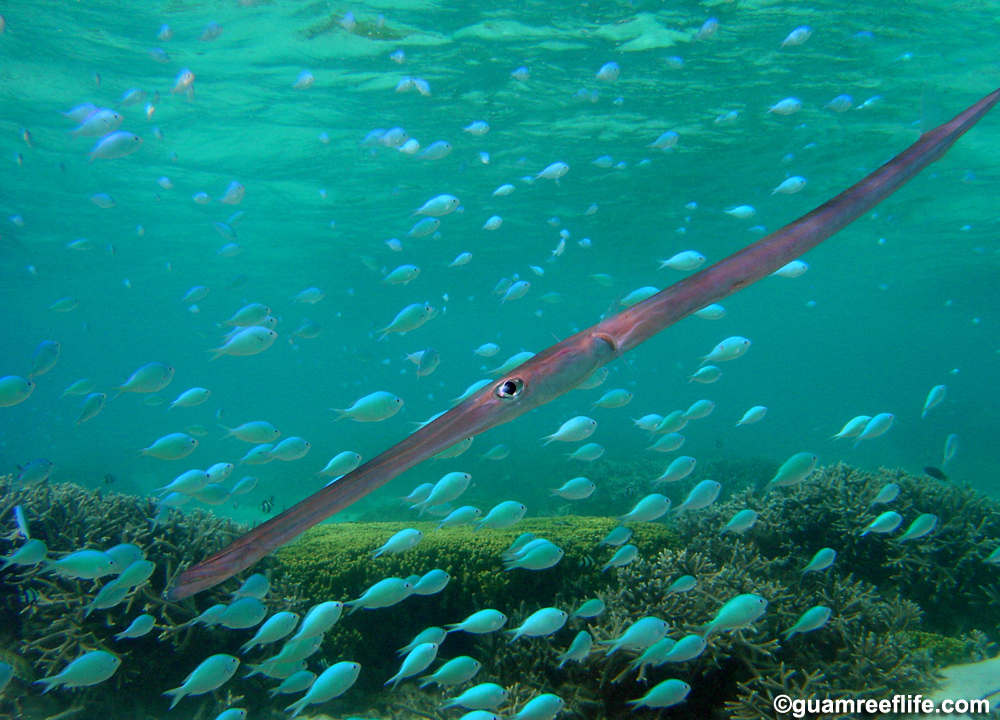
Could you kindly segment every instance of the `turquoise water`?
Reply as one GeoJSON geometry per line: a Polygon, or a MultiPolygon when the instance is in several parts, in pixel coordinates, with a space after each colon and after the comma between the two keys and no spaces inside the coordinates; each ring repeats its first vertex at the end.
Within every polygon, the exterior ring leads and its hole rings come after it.
{"type": "MultiPolygon", "coordinates": [[[[264,420],[312,444],[302,460],[238,468],[233,477],[258,476],[257,489],[214,509],[246,522],[261,522],[263,500],[287,507],[323,486],[314,473],[341,450],[374,458],[515,352],[537,351],[593,323],[636,287],[665,287],[687,274],[657,266],[676,252],[698,250],[712,263],[825,201],[996,86],[994,10],[987,4],[912,3],[897,11],[874,3],[780,7],[765,3],[525,3],[479,8],[422,2],[360,5],[280,3],[8,3],[0,43],[0,375],[27,375],[38,342],[59,341],[61,356],[26,402],[0,410],[0,473],[41,457],[55,462],[52,479],[144,495],[189,468],[236,461],[252,446],[223,435],[217,426],[264,420]],[[189,387],[206,386],[213,394],[202,406],[170,409],[128,392],[81,426],[74,425],[81,397],[59,395],[81,377],[106,393],[150,360],[170,363],[177,373],[160,395],[167,403],[189,387]],[[73,123],[58,114],[84,102],[117,109],[144,143],[131,156],[87,162],[95,138],[70,138],[73,123]],[[260,355],[207,360],[231,315],[252,301],[270,306],[279,339],[260,355]],[[404,398],[403,410],[382,423],[333,422],[333,412],[378,389],[404,398]],[[361,142],[373,130],[398,126],[425,147],[440,139],[454,145],[449,156],[432,161],[361,142]],[[137,449],[194,424],[210,429],[192,455],[176,462],[136,456],[137,449]],[[412,211],[442,192],[458,196],[462,210],[442,217],[439,237],[407,238],[412,211]],[[427,301],[441,312],[413,333],[377,337],[400,309],[427,301]],[[440,351],[441,365],[420,379],[404,355],[430,347],[440,351]],[[493,286],[515,276],[532,284],[526,297],[501,305],[493,286]],[[196,192],[219,198],[233,179],[247,188],[239,205],[193,202],[196,192]],[[408,286],[386,286],[382,275],[405,263],[422,269],[408,286]],[[232,258],[216,255],[227,242],[212,224],[229,221],[243,252],[232,258]],[[169,93],[182,67],[194,72],[193,97],[169,93]],[[428,81],[431,95],[394,91],[405,75],[428,81]],[[804,24],[814,29],[807,43],[780,48],[788,32],[804,24]],[[317,305],[294,304],[291,297],[313,285],[327,294],[317,305]],[[792,95],[803,104],[794,115],[768,114],[768,107],[792,95]],[[315,340],[289,336],[305,317],[323,327],[315,340]],[[558,183],[533,177],[557,160],[570,166],[558,183]],[[797,195],[771,193],[793,174],[809,180],[797,195]],[[680,136],[669,152],[648,146],[668,129],[680,136]],[[180,299],[196,284],[211,290],[194,308],[180,299]],[[716,35],[696,41],[698,29],[712,15],[720,22],[716,35]],[[610,60],[622,68],[614,83],[594,76],[610,60]],[[70,313],[46,309],[67,295],[80,301],[70,313]],[[118,105],[131,87],[148,93],[138,105],[118,105]],[[101,209],[89,199],[95,192],[113,195],[116,206],[101,209]],[[210,20],[224,29],[213,42],[198,40],[210,20]],[[751,220],[722,212],[740,204],[757,208],[751,220]],[[826,106],[843,93],[854,106],[839,114],[826,106]],[[471,352],[488,341],[502,348],[492,359],[471,352]],[[316,78],[308,90],[291,87],[304,69],[316,78]],[[490,125],[482,137],[461,130],[477,119],[490,125]],[[447,267],[461,251],[474,255],[464,267],[447,267]],[[358,20],[351,33],[339,24],[347,10],[358,20]],[[66,247],[81,237],[94,241],[89,251],[66,247]],[[481,229],[493,214],[504,218],[498,230],[481,229]],[[504,182],[517,188],[510,196],[491,195],[504,182]],[[174,30],[170,41],[156,38],[163,23],[174,30]],[[714,121],[730,110],[739,114],[730,125],[714,121]],[[523,82],[510,76],[521,65],[531,72],[523,82]],[[606,154],[617,164],[604,169],[593,162],[606,154]],[[165,50],[170,60],[157,63],[150,48],[165,50]],[[553,257],[565,229],[565,253],[553,257]]],[[[455,469],[472,473],[475,485],[463,501],[483,507],[555,486],[592,468],[562,457],[578,445],[539,442],[572,415],[592,415],[605,454],[592,469],[629,462],[649,444],[629,418],[681,409],[704,397],[717,403],[713,414],[688,426],[681,451],[700,463],[760,456],[779,463],[803,450],[864,468],[940,466],[946,436],[961,438],[947,474],[989,493],[995,491],[997,391],[996,117],[988,116],[939,162],[874,211],[804,258],[811,268],[798,279],[770,278],[726,301],[723,320],[686,319],[612,365],[601,388],[575,392],[481,437],[460,458],[421,465],[393,482],[356,511],[373,520],[413,487],[455,469]],[[754,344],[711,385],[687,384],[702,355],[733,334],[754,344]],[[894,412],[894,428],[857,448],[828,440],[850,417],[894,412]],[[626,408],[589,410],[604,390],[624,387],[636,396],[626,408]],[[924,397],[936,384],[948,385],[947,399],[921,419],[924,397]],[[766,419],[747,428],[733,425],[753,405],[768,406],[766,419]],[[501,463],[477,459],[497,442],[512,448],[501,463]]],[[[691,483],[667,489],[676,504],[691,483]]],[[[553,502],[528,514],[554,513],[553,502]]]]}

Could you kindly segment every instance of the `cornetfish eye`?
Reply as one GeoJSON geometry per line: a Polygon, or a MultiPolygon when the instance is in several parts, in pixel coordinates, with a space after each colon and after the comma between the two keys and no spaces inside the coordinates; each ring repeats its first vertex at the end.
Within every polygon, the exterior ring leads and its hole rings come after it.
{"type": "Polygon", "coordinates": [[[504,399],[516,398],[523,388],[524,382],[519,378],[512,378],[504,381],[497,386],[495,390],[496,397],[504,399]]]}

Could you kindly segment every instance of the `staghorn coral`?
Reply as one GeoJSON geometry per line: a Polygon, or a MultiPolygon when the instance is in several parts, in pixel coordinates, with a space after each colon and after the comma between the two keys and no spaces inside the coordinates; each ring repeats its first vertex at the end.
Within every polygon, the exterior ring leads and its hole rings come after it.
{"type": "MultiPolygon", "coordinates": [[[[48,573],[42,568],[9,567],[0,573],[0,627],[4,628],[0,644],[33,667],[38,677],[53,674],[79,655],[99,648],[123,657],[122,667],[105,686],[118,690],[128,687],[130,696],[162,705],[159,695],[173,682],[183,679],[183,668],[191,668],[212,652],[234,652],[245,639],[243,632],[193,627],[186,623],[212,604],[228,601],[235,582],[181,603],[167,602],[161,595],[169,580],[188,562],[220,548],[247,528],[203,511],[184,513],[174,510],[159,526],[152,523],[157,508],[151,499],[85,489],[73,484],[42,484],[12,488],[10,478],[0,478],[0,525],[11,528],[13,507],[21,505],[28,520],[32,537],[45,541],[50,558],[84,548],[106,549],[123,542],[136,543],[157,566],[155,574],[116,607],[86,614],[86,607],[106,581],[77,580],[48,573]],[[143,611],[158,619],[154,632],[137,640],[115,642],[112,637],[143,611]],[[163,669],[163,652],[169,648],[173,663],[163,669]],[[150,674],[149,668],[162,668],[150,674]]],[[[272,607],[303,609],[295,588],[283,579],[272,559],[254,569],[271,575],[271,590],[265,602],[272,607]]],[[[80,702],[85,710],[81,718],[102,717],[114,704],[113,694],[101,687],[63,696],[80,702]]],[[[8,554],[21,542],[10,537],[0,540],[0,553],[8,554]]],[[[209,696],[203,703],[215,709],[215,701],[209,696]]]]}
{"type": "MultiPolygon", "coordinates": [[[[1000,524],[995,503],[974,491],[892,471],[864,473],[842,464],[821,470],[805,484],[764,494],[745,488],[725,502],[675,519],[672,523],[686,544],[683,550],[668,549],[619,570],[618,588],[607,594],[608,612],[589,628],[596,642],[614,639],[639,617],[653,615],[669,620],[673,638],[700,631],[725,601],[741,593],[758,593],[769,600],[768,612],[749,629],[713,635],[703,656],[686,664],[636,671],[628,665],[636,653],[593,654],[583,666],[568,665],[568,682],[598,689],[602,716],[613,717],[627,712],[624,702],[641,694],[632,679],[655,683],[672,676],[687,680],[694,687],[684,706],[670,710],[673,717],[702,717],[718,712],[724,702],[727,716],[744,720],[772,715],[772,697],[783,692],[798,698],[814,692],[829,697],[882,697],[895,692],[925,691],[935,684],[934,662],[968,661],[982,656],[995,625],[980,614],[997,600],[979,588],[997,571],[981,561],[1000,539],[1000,524]],[[891,480],[903,488],[893,507],[909,521],[922,512],[936,512],[942,521],[934,536],[902,545],[885,536],[860,536],[860,530],[875,515],[864,510],[880,487],[891,480]],[[826,604],[835,611],[829,623],[819,631],[785,640],[783,634],[807,608],[826,604]],[[718,534],[723,524],[739,510],[749,507],[761,513],[757,525],[743,535],[718,534]],[[814,552],[829,545],[840,553],[832,569],[802,576],[801,571],[814,552]],[[666,594],[666,588],[684,573],[698,577],[700,586],[686,594],[666,594]],[[919,632],[918,627],[953,636],[965,630],[970,635],[962,640],[919,632]]],[[[523,648],[500,653],[502,667],[515,667],[539,659],[523,648]]],[[[549,664],[558,651],[548,647],[549,664]]]]}

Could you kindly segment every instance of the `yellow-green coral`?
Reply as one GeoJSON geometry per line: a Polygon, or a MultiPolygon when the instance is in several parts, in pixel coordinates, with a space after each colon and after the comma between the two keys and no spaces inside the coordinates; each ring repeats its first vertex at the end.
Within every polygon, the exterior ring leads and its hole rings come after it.
{"type": "Polygon", "coordinates": [[[975,644],[972,640],[952,637],[935,633],[913,630],[900,633],[902,637],[910,642],[914,650],[925,650],[929,651],[938,667],[972,662],[977,659],[975,652],[975,644]]]}
{"type": "MultiPolygon", "coordinates": [[[[277,551],[276,557],[292,582],[300,583],[302,596],[313,601],[355,598],[370,585],[386,577],[422,574],[436,567],[446,571],[453,577],[447,593],[449,604],[469,608],[509,603],[517,604],[538,587],[540,600],[550,601],[554,592],[565,589],[607,585],[608,575],[600,573],[600,567],[613,553],[614,548],[598,546],[598,542],[617,524],[613,518],[567,516],[525,520],[508,529],[485,529],[475,533],[469,526],[436,531],[434,523],[361,523],[321,525],[307,532],[298,542],[277,551]],[[538,572],[519,570],[504,572],[500,555],[524,531],[548,539],[563,548],[565,556],[555,568],[538,572]],[[372,558],[371,554],[395,533],[409,526],[424,531],[424,538],[418,546],[403,553],[372,558]]],[[[677,535],[663,524],[638,523],[632,541],[643,556],[652,557],[661,549],[678,546],[677,535]]]]}

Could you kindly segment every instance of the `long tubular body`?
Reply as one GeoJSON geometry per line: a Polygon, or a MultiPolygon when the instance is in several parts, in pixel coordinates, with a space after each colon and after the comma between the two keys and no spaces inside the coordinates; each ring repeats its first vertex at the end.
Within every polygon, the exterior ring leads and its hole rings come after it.
{"type": "Polygon", "coordinates": [[[917,142],[856,184],[803,217],[704,270],[681,281],[642,302],[543,351],[377,457],[241,537],[222,550],[182,573],[167,594],[170,599],[182,599],[214,585],[249,567],[269,553],[419,463],[459,441],[509,421],[573,389],[603,365],[698,310],[760,280],[821,243],[870,210],[937,159],[1000,101],[998,89],[943,125],[923,135],[917,142]]]}

